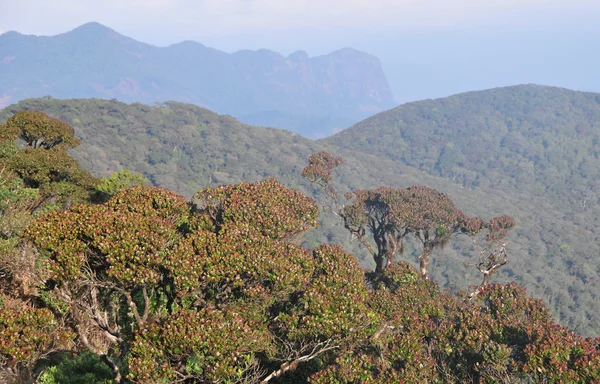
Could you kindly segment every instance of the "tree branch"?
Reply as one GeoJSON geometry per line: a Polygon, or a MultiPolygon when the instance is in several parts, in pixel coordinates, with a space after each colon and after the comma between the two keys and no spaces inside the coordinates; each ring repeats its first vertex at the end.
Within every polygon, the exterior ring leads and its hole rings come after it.
{"type": "Polygon", "coordinates": [[[118,383],[122,382],[122,378],[119,367],[107,354],[99,350],[92,345],[87,338],[87,337],[82,329],[81,323],[75,327],[79,339],[86,348],[98,356],[105,364],[109,366],[113,373],[113,379],[118,383]]]}
{"type": "Polygon", "coordinates": [[[273,372],[262,381],[261,380],[261,384],[264,384],[268,382],[272,379],[280,376],[289,371],[292,371],[296,369],[299,363],[308,361],[313,359],[325,352],[330,350],[339,348],[339,345],[333,345],[332,346],[333,342],[330,338],[329,340],[316,344],[310,353],[306,355],[302,356],[291,361],[285,362],[281,365],[279,369],[273,372]]]}

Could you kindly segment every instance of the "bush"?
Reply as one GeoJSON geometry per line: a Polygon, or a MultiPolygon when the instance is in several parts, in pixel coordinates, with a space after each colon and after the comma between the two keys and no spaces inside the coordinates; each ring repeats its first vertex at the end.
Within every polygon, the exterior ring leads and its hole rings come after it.
{"type": "Polygon", "coordinates": [[[97,356],[90,352],[86,352],[72,357],[65,356],[59,364],[48,368],[41,374],[38,380],[39,384],[106,384],[113,383],[112,379],[112,372],[97,356]]]}

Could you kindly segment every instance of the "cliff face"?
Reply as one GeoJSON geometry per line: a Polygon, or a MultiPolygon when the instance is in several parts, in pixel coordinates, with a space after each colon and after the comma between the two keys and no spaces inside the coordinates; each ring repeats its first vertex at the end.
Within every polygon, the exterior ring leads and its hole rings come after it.
{"type": "Polygon", "coordinates": [[[50,96],[64,98],[97,97],[132,102],[152,103],[158,101],[174,100],[193,103],[219,112],[241,117],[248,115],[257,116],[276,111],[280,114],[334,117],[339,120],[356,120],[394,106],[392,93],[377,57],[351,49],[343,49],[330,54],[311,58],[305,52],[299,51],[287,57],[268,50],[244,51],[229,54],[189,41],[162,48],[156,47],[133,40],[97,23],[88,23],[65,34],[49,37],[26,36],[15,32],[6,33],[0,36],[0,69],[4,75],[0,77],[0,107],[31,97],[50,96]]]}

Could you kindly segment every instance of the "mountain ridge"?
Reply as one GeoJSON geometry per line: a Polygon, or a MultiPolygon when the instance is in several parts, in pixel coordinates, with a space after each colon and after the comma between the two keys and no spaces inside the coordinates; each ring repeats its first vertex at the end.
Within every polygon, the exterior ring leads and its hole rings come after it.
{"type": "MultiPolygon", "coordinates": [[[[378,57],[354,49],[344,48],[325,55],[310,57],[302,50],[287,56],[268,50],[242,50],[229,54],[193,41],[185,41],[164,47],[158,47],[134,40],[98,23],[91,22],[59,35],[41,37],[10,32],[0,35],[0,67],[6,75],[0,78],[0,107],[28,98],[47,96],[62,98],[101,98],[149,104],[171,100],[195,104],[222,114],[228,114],[241,118],[248,115],[258,116],[269,111],[277,111],[284,115],[305,115],[307,120],[327,122],[334,118],[357,121],[371,114],[394,106],[393,96],[378,57]]],[[[327,126],[303,126],[296,130],[307,137],[321,137],[341,128],[337,123],[327,126]]],[[[293,121],[290,116],[276,128],[286,128],[293,121]]]]}

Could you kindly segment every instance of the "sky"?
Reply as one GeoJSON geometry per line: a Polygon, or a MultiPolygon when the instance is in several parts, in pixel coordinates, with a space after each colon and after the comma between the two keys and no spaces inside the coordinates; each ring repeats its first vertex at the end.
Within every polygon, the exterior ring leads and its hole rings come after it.
{"type": "Polygon", "coordinates": [[[12,30],[25,34],[52,35],[63,33],[89,21],[96,21],[137,40],[160,47],[186,40],[192,40],[229,52],[244,49],[271,49],[286,55],[298,50],[305,50],[311,55],[324,54],[345,47],[359,49],[379,56],[397,101],[402,102],[497,86],[532,82],[600,92],[600,79],[592,81],[600,54],[594,51],[600,36],[600,0],[101,0],[0,0],[0,34],[12,30]]]}

